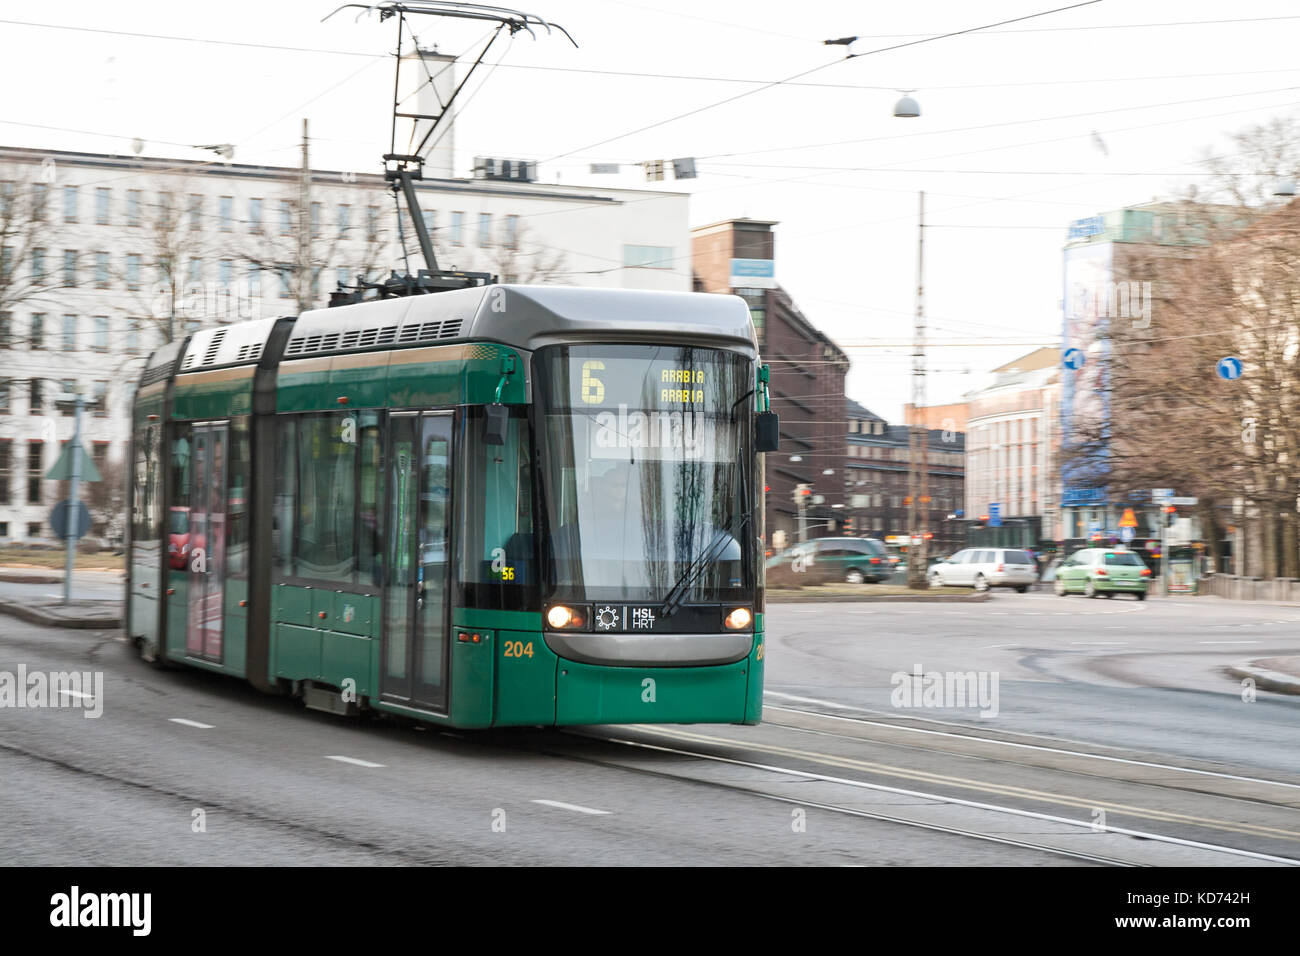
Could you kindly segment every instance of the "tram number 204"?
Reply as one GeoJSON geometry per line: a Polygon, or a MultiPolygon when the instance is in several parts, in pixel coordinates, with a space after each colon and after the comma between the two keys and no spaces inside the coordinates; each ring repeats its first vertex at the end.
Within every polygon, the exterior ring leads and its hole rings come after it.
{"type": "Polygon", "coordinates": [[[508,640],[504,642],[504,651],[503,656],[507,658],[513,657],[518,658],[526,657],[531,658],[534,656],[533,642],[512,641],[508,640]]]}

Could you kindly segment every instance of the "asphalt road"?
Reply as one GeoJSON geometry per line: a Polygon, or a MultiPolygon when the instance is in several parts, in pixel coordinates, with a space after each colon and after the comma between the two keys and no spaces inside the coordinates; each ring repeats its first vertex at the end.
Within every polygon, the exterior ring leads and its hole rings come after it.
{"type": "Polygon", "coordinates": [[[768,707],[762,727],[676,726],[452,733],[385,721],[350,721],[306,711],[220,676],[188,671],[157,672],[135,659],[117,635],[53,630],[0,619],[0,671],[94,669],[104,673],[103,717],[88,720],[80,709],[0,709],[0,826],[11,863],[116,864],[882,864],[1071,865],[1108,863],[1274,865],[1300,857],[1300,759],[1293,742],[1300,700],[1262,693],[1252,704],[1216,668],[1240,657],[1298,652],[1300,608],[1245,608],[1220,602],[1099,601],[1001,593],[985,604],[804,604],[769,608],[768,707]],[[998,716],[981,718],[976,708],[894,707],[894,673],[974,670],[998,685],[998,716]]]}

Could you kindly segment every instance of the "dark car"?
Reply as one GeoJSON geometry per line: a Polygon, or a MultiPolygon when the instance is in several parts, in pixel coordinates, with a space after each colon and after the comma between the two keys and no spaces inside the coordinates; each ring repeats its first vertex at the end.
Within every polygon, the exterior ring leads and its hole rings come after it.
{"type": "Polygon", "coordinates": [[[878,582],[885,580],[891,575],[894,566],[884,543],[876,539],[864,538],[837,537],[816,539],[784,550],[767,561],[767,569],[790,567],[794,571],[816,572],[820,576],[825,575],[851,583],[878,582]]]}

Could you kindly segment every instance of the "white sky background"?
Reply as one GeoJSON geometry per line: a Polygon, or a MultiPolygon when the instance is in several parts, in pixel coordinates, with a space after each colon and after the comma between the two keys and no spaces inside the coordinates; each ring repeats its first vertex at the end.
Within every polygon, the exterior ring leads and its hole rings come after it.
{"type": "MultiPolygon", "coordinates": [[[[777,220],[777,276],[804,313],[852,356],[848,395],[896,422],[910,396],[910,349],[866,346],[909,341],[915,303],[917,190],[927,193],[926,310],[930,318],[929,403],[952,402],[987,380],[986,370],[1060,337],[1061,251],[1068,221],[1174,193],[1193,181],[1197,156],[1226,146],[1225,133],[1300,108],[1300,6],[1286,0],[1114,0],[997,29],[840,62],[845,50],[820,41],[857,34],[854,53],[1050,9],[1070,0],[944,0],[886,5],[838,2],[663,0],[529,0],[528,10],[568,27],[580,49],[556,35],[499,42],[487,63],[504,58],[456,122],[457,168],[467,176],[474,154],[541,160],[541,180],[691,192],[692,226],[739,216],[777,220]],[[833,64],[800,82],[843,86],[780,86],[601,146],[596,143],[757,87],[751,83],[588,74],[583,70],[773,81],[824,64],[833,64]],[[699,179],[646,185],[638,168],[616,176],[590,176],[587,164],[698,156],[699,179]],[[891,117],[899,89],[914,89],[923,116],[907,120],[891,117]],[[1211,25],[1142,27],[1184,21],[1218,21],[1211,25]]],[[[396,27],[346,10],[322,24],[330,0],[201,3],[65,0],[56,5],[0,0],[1,141],[12,145],[127,153],[133,136],[146,140],[146,155],[206,158],[183,144],[234,143],[238,162],[296,165],[301,117],[310,118],[314,167],[376,171],[387,143],[392,58],[264,49],[15,25],[14,21],[373,54],[392,52],[396,27]]],[[[450,54],[468,50],[487,25],[431,19],[419,25],[421,39],[450,54]]]]}

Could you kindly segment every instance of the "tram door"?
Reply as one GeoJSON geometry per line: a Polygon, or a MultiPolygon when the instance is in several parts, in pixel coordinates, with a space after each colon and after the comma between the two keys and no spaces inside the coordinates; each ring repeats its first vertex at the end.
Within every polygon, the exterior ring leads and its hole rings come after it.
{"type": "Polygon", "coordinates": [[[214,661],[222,661],[226,524],[227,423],[194,424],[191,435],[190,490],[186,549],[188,574],[186,655],[214,661]]]}
{"type": "Polygon", "coordinates": [[[394,701],[445,712],[447,704],[449,556],[450,549],[452,413],[409,413],[390,415],[388,545],[381,695],[394,701]]]}

